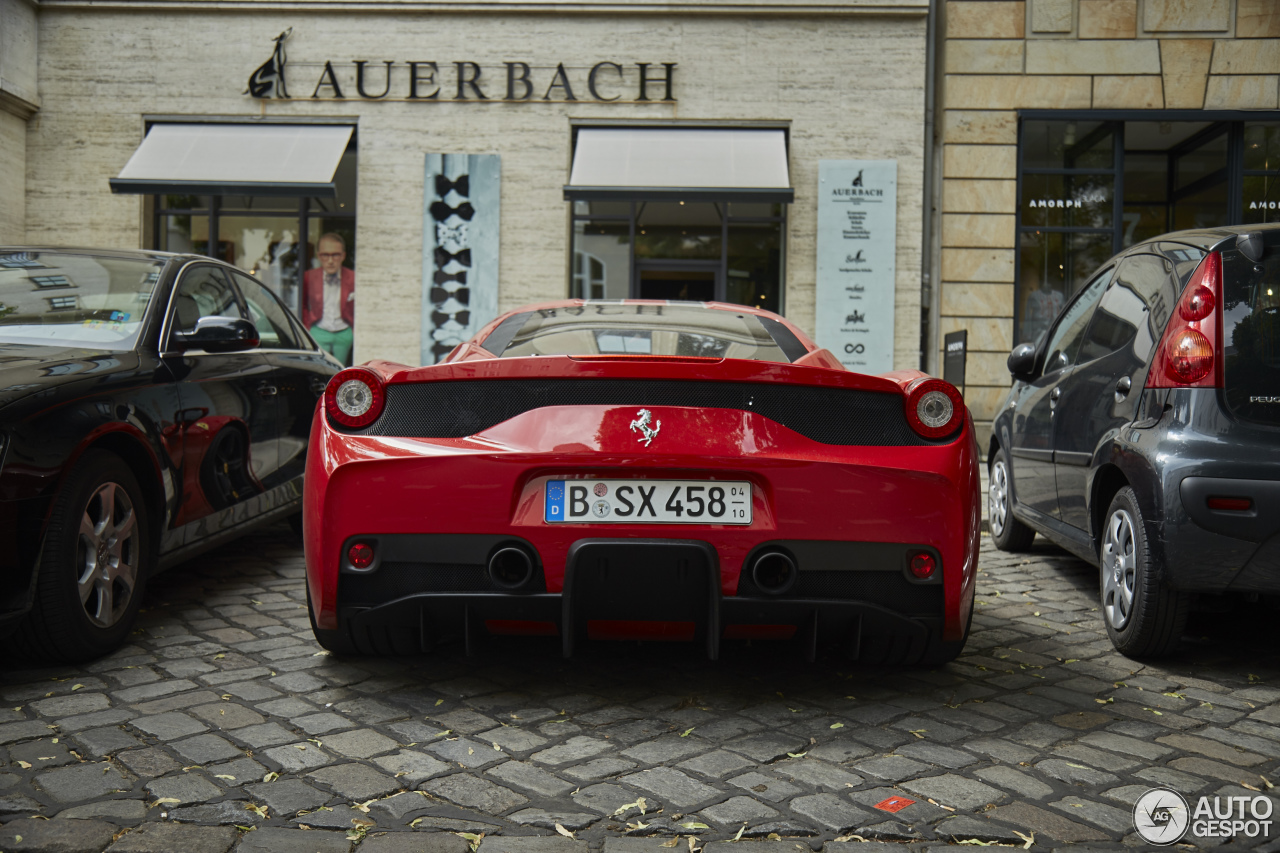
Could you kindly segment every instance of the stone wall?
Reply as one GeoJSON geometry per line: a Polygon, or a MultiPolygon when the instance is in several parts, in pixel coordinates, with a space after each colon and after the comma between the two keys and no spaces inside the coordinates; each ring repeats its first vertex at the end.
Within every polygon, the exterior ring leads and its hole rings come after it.
{"type": "Polygon", "coordinates": [[[897,159],[898,178],[896,367],[917,366],[919,347],[926,4],[898,3],[894,14],[793,15],[785,3],[761,5],[761,15],[459,14],[416,12],[205,12],[188,3],[174,12],[58,4],[41,8],[40,83],[44,107],[28,138],[27,232],[33,241],[112,246],[140,246],[140,199],[110,193],[108,186],[141,140],[144,114],[283,117],[352,116],[358,118],[358,305],[355,357],[418,362],[424,153],[499,153],[502,157],[500,310],[535,301],[562,298],[568,293],[569,220],[561,189],[568,179],[571,122],[577,118],[790,120],[790,166],[797,199],[790,209],[786,255],[786,314],[808,331],[814,328],[817,170],[819,159],[897,159]],[[363,57],[381,72],[380,60],[474,61],[492,67],[517,59],[553,69],[558,61],[589,66],[597,61],[678,63],[677,104],[644,104],[361,101],[327,102],[309,100],[318,69],[304,65],[328,58],[344,63],[363,57]],[[248,76],[269,54],[273,35],[290,26],[290,101],[255,101],[242,94],[248,76]]]}
{"type": "Polygon", "coordinates": [[[1005,361],[1013,342],[1017,109],[1276,109],[1280,104],[1280,1],[1264,0],[949,0],[944,6],[940,137],[944,143],[941,210],[941,335],[962,328],[970,330],[967,399],[977,421],[988,425],[1010,383],[1005,361]]]}
{"type": "Polygon", "coordinates": [[[36,80],[37,68],[37,23],[35,9],[25,0],[0,0],[0,245],[25,242],[26,122],[39,107],[36,80]]]}

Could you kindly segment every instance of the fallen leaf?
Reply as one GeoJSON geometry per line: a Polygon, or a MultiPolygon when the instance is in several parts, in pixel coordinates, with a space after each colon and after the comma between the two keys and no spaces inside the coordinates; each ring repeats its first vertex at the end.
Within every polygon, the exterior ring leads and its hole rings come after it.
{"type": "Polygon", "coordinates": [[[659,845],[660,847],[665,848],[673,848],[677,846],[679,842],[679,838],[678,836],[670,840],[659,845]]]}
{"type": "Polygon", "coordinates": [[[353,808],[367,814],[369,811],[369,805],[377,800],[374,798],[361,803],[353,804],[353,808]]]}
{"type": "Polygon", "coordinates": [[[914,735],[917,739],[925,739],[924,735],[929,730],[909,730],[909,733],[914,735]]]}
{"type": "Polygon", "coordinates": [[[463,838],[469,842],[472,853],[478,848],[486,833],[479,833],[479,834],[464,832],[456,832],[455,834],[463,838]]]}
{"type": "Polygon", "coordinates": [[[77,690],[82,689],[84,685],[79,683],[73,685],[71,689],[73,692],[77,690]]]}
{"type": "Polygon", "coordinates": [[[736,842],[740,840],[745,830],[746,826],[745,823],[738,831],[732,840],[736,842]]]}
{"type": "Polygon", "coordinates": [[[267,773],[263,778],[263,783],[269,783],[274,781],[279,778],[279,773],[274,771],[267,773]]]}
{"type": "Polygon", "coordinates": [[[182,801],[177,798],[162,798],[156,800],[152,805],[152,807],[164,804],[173,803],[179,803],[182,801]]]}
{"type": "Polygon", "coordinates": [[[438,706],[444,703],[444,701],[442,698],[436,700],[435,705],[435,706],[439,707],[438,706]]]}
{"type": "Polygon", "coordinates": [[[1029,835],[1025,835],[1019,831],[1013,830],[1014,834],[1023,839],[1025,842],[1023,849],[1031,849],[1035,840],[1035,834],[1033,830],[1029,835]]]}
{"type": "Polygon", "coordinates": [[[836,729],[843,728],[845,724],[838,722],[831,725],[829,729],[836,729]]]}
{"type": "Polygon", "coordinates": [[[235,781],[236,777],[232,775],[219,774],[215,774],[215,778],[223,779],[230,781],[235,781]]]}
{"type": "Polygon", "coordinates": [[[496,743],[491,744],[496,752],[497,751],[501,752],[502,750],[500,746],[496,743]]]}
{"type": "Polygon", "coordinates": [[[246,810],[254,812],[264,819],[268,818],[268,807],[251,803],[246,803],[245,808],[246,810]]]}
{"type": "Polygon", "coordinates": [[[21,769],[30,769],[33,765],[30,763],[25,761],[19,760],[17,762],[21,769]]]}
{"type": "Polygon", "coordinates": [[[613,816],[620,816],[631,808],[638,808],[641,814],[645,814],[647,803],[644,797],[639,797],[637,801],[623,805],[613,812],[613,816]]]}
{"type": "Polygon", "coordinates": [[[683,738],[688,736],[693,731],[695,727],[691,727],[685,731],[679,736],[683,738]]]}
{"type": "Polygon", "coordinates": [[[554,826],[558,834],[571,839],[576,840],[574,833],[566,828],[557,821],[554,826]]]}
{"type": "Polygon", "coordinates": [[[710,827],[703,823],[690,821],[680,824],[683,827],[687,829],[709,829],[710,827]]]}
{"type": "Polygon", "coordinates": [[[793,758],[801,758],[807,755],[807,750],[806,752],[796,753],[787,753],[788,757],[793,758]]]}

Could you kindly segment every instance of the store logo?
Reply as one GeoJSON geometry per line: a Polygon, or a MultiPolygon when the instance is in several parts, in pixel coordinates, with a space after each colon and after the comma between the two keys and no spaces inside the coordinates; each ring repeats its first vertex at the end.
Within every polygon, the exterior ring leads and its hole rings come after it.
{"type": "Polygon", "coordinates": [[[855,311],[851,314],[847,315],[846,319],[846,323],[851,324],[865,323],[865,315],[861,312],[855,311]]]}
{"type": "Polygon", "coordinates": [[[863,183],[863,170],[859,170],[857,177],[852,181],[851,186],[854,187],[862,187],[863,183]]]}
{"type": "Polygon", "coordinates": [[[291,26],[274,39],[275,46],[270,58],[251,74],[245,93],[259,99],[276,98],[285,99],[289,98],[286,87],[285,72],[286,56],[283,42],[290,36],[292,30],[291,26]]]}
{"type": "Polygon", "coordinates": [[[1029,208],[1054,208],[1061,209],[1072,208],[1079,209],[1088,204],[1102,204],[1108,202],[1105,193],[1095,192],[1093,193],[1083,193],[1073,198],[1061,199],[1034,199],[1029,202],[1029,208]]]}
{"type": "Polygon", "coordinates": [[[661,426],[660,421],[653,422],[651,411],[646,409],[639,410],[637,419],[630,422],[630,431],[635,431],[639,430],[643,435],[638,441],[644,442],[647,448],[657,435],[661,426]],[[649,425],[651,422],[655,424],[651,429],[649,425]]]}
{"type": "Polygon", "coordinates": [[[1193,838],[1223,841],[1243,836],[1250,839],[1268,838],[1271,834],[1273,806],[1271,799],[1265,795],[1249,796],[1200,796],[1194,811],[1180,794],[1165,788],[1154,788],[1138,798],[1133,811],[1134,826],[1143,839],[1152,845],[1165,846],[1179,842],[1189,833],[1193,838]]]}
{"type": "Polygon", "coordinates": [[[1275,210],[1280,209],[1280,202],[1274,201],[1251,201],[1249,207],[1250,210],[1275,210]]]}
{"type": "Polygon", "coordinates": [[[1134,825],[1141,837],[1149,843],[1162,846],[1172,844],[1181,840],[1187,831],[1190,820],[1190,813],[1186,802],[1182,796],[1168,789],[1158,788],[1145,792],[1135,803],[1133,814],[1134,825]]]}

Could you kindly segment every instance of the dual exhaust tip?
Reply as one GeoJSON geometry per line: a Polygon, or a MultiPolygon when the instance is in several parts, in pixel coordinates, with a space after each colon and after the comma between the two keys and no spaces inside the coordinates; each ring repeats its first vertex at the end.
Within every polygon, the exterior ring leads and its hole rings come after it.
{"type": "MultiPolygon", "coordinates": [[[[759,590],[770,595],[783,595],[794,585],[798,575],[798,567],[792,556],[780,550],[765,550],[752,560],[750,567],[751,578],[759,590]]],[[[524,587],[533,577],[536,566],[532,557],[525,549],[514,546],[505,546],[495,551],[488,560],[487,573],[492,583],[498,588],[512,590],[524,587]]]]}

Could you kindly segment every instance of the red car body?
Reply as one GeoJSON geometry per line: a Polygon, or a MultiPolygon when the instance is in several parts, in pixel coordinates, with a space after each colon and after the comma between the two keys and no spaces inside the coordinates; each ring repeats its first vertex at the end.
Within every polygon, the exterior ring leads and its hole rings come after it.
{"type": "Polygon", "coordinates": [[[597,306],[640,312],[658,303],[565,301],[522,309],[499,318],[437,365],[416,368],[376,361],[335,376],[315,416],[306,475],[304,522],[309,602],[317,638],[335,652],[416,653],[450,632],[471,642],[484,633],[561,635],[567,655],[584,638],[698,639],[714,658],[722,639],[797,638],[811,656],[821,644],[838,643],[849,656],[878,663],[949,660],[963,648],[973,604],[980,521],[978,455],[971,418],[961,403],[942,439],[924,439],[908,427],[908,394],[925,376],[913,370],[871,377],[849,371],[779,316],[735,305],[705,304],[700,309],[754,316],[790,343],[791,363],[728,358],[590,354],[502,357],[484,347],[523,317],[589,313],[597,306]],[[751,483],[751,523],[551,523],[547,483],[601,480],[649,482],[663,480],[751,483]],[[372,423],[352,429],[335,421],[332,403],[340,385],[361,370],[386,403],[372,423]],[[643,409],[661,426],[648,439],[637,427],[643,409]],[[832,443],[843,429],[859,443],[832,443]]]}

